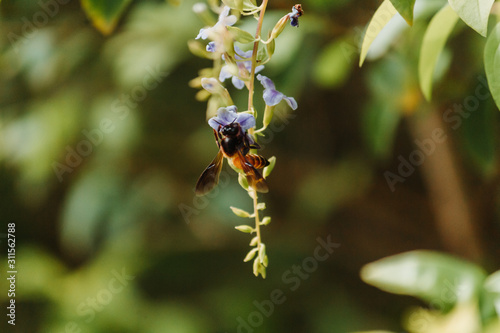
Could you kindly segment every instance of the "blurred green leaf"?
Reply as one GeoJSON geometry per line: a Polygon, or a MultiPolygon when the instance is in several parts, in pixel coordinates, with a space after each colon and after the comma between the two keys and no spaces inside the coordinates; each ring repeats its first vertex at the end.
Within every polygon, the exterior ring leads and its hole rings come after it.
{"type": "Polygon", "coordinates": [[[382,290],[393,293],[413,296],[430,303],[437,302],[445,305],[448,309],[457,303],[468,302],[476,298],[486,276],[485,272],[476,265],[442,253],[422,250],[418,250],[387,257],[364,266],[361,271],[362,280],[382,290]]]}
{"type": "Polygon", "coordinates": [[[365,59],[369,49],[372,43],[383,28],[392,18],[397,12],[396,7],[395,9],[390,0],[384,0],[375,13],[372,18],[366,29],[362,44],[359,65],[361,67],[365,59]]]}
{"type": "Polygon", "coordinates": [[[495,272],[488,276],[486,280],[484,285],[487,290],[489,291],[500,295],[500,270],[495,272]]]}
{"type": "Polygon", "coordinates": [[[407,93],[409,83],[407,82],[410,77],[407,66],[403,60],[399,58],[394,58],[390,60],[385,59],[377,63],[370,72],[368,78],[368,83],[371,93],[371,98],[365,106],[363,115],[362,124],[363,133],[366,145],[370,150],[374,157],[383,159],[388,156],[392,149],[395,133],[400,120],[402,116],[402,108],[401,101],[407,93]]]}
{"type": "Polygon", "coordinates": [[[91,252],[96,244],[99,233],[99,228],[106,220],[115,206],[120,200],[124,190],[123,176],[119,171],[106,167],[90,168],[88,172],[84,173],[72,187],[70,192],[67,197],[62,214],[62,220],[61,233],[63,248],[76,257],[83,257],[91,252]]]}
{"type": "Polygon", "coordinates": [[[384,158],[388,156],[392,150],[395,133],[401,117],[401,115],[396,108],[387,103],[376,101],[366,106],[363,116],[363,125],[366,144],[374,156],[378,158],[384,158]]]}
{"type": "Polygon", "coordinates": [[[243,44],[251,43],[255,41],[255,39],[253,35],[248,32],[237,27],[229,26],[227,26],[227,28],[232,35],[235,41],[236,41],[243,44]]]}
{"type": "Polygon", "coordinates": [[[498,23],[493,30],[487,40],[484,51],[484,65],[490,91],[497,106],[500,110],[500,23],[498,23]]]}
{"type": "MultiPolygon", "coordinates": [[[[488,276],[484,284],[484,289],[487,294],[485,296],[491,307],[491,312],[484,314],[490,316],[485,319],[490,319],[496,317],[497,319],[500,318],[500,270],[488,276]]],[[[484,303],[488,304],[488,302],[484,303]]]]}
{"type": "Polygon", "coordinates": [[[487,27],[489,15],[493,4],[495,0],[448,0],[451,7],[466,24],[483,36],[486,36],[487,32],[487,27]]]}
{"type": "Polygon", "coordinates": [[[242,11],[243,9],[243,0],[222,0],[223,4],[233,9],[238,11],[242,11]]]}
{"type": "Polygon", "coordinates": [[[313,79],[321,86],[333,88],[341,86],[349,76],[352,68],[352,60],[355,53],[346,51],[346,45],[349,45],[347,40],[341,39],[342,40],[337,40],[327,45],[321,52],[314,63],[313,72],[313,79]]]}
{"type": "Polygon", "coordinates": [[[464,143],[465,151],[473,163],[484,177],[488,178],[493,176],[497,167],[497,113],[493,102],[489,99],[480,104],[478,109],[472,113],[468,118],[464,119],[462,128],[463,132],[462,139],[464,143]]]}
{"type": "Polygon", "coordinates": [[[265,108],[263,119],[263,128],[267,128],[267,127],[270,123],[272,119],[274,114],[274,110],[276,106],[270,106],[266,105],[265,108]]]}
{"type": "Polygon", "coordinates": [[[366,162],[355,158],[347,158],[340,161],[332,167],[317,167],[310,171],[299,185],[295,200],[295,206],[300,207],[300,211],[309,221],[313,219],[326,219],[326,217],[340,207],[343,203],[347,202],[360,195],[364,192],[371,181],[371,173],[366,162]]]}
{"type": "Polygon", "coordinates": [[[424,36],[420,52],[419,65],[419,73],[420,85],[424,95],[428,101],[431,99],[432,91],[432,82],[434,77],[435,69],[437,62],[446,42],[450,35],[458,19],[457,15],[449,5],[445,5],[431,20],[424,36]]]}
{"type": "Polygon", "coordinates": [[[413,15],[415,0],[391,0],[391,2],[396,9],[399,13],[406,21],[409,25],[413,25],[413,15]]]}
{"type": "Polygon", "coordinates": [[[102,33],[106,35],[110,34],[114,29],[120,17],[124,11],[131,0],[108,0],[104,1],[96,0],[81,0],[82,6],[87,15],[93,23],[96,28],[102,33]]]}

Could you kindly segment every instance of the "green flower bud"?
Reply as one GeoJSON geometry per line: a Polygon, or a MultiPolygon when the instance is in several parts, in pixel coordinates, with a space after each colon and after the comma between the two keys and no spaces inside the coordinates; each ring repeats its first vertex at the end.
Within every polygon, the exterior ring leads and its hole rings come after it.
{"type": "Polygon", "coordinates": [[[247,212],[241,209],[234,207],[231,206],[230,208],[234,214],[240,217],[247,218],[251,216],[250,213],[247,212]]]}
{"type": "Polygon", "coordinates": [[[288,20],[289,20],[289,16],[288,14],[284,16],[277,22],[271,33],[270,39],[274,39],[278,37],[281,34],[285,27],[288,20]]]}
{"type": "Polygon", "coordinates": [[[236,229],[239,231],[246,233],[253,233],[254,231],[255,230],[251,227],[247,225],[241,225],[239,226],[235,226],[235,230],[236,229]]]}
{"type": "Polygon", "coordinates": [[[253,259],[255,256],[257,252],[258,248],[253,248],[252,250],[248,252],[248,253],[244,259],[244,260],[242,261],[247,262],[253,259]]]}

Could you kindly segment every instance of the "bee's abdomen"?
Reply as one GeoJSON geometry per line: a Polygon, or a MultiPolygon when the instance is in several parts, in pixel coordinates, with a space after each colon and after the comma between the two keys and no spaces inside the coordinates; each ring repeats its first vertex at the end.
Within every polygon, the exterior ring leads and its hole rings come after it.
{"type": "Polygon", "coordinates": [[[264,168],[264,167],[269,165],[269,161],[267,159],[262,156],[254,154],[248,154],[245,156],[248,161],[249,162],[257,169],[259,169],[264,168]]]}

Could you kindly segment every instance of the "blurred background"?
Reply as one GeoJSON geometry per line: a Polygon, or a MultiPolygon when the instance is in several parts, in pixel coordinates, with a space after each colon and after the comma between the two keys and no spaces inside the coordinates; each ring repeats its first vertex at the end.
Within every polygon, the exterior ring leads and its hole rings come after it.
{"type": "MultiPolygon", "coordinates": [[[[404,332],[408,310],[429,305],[415,298],[386,293],[361,281],[360,270],[366,263],[415,249],[437,250],[470,261],[489,274],[500,268],[500,203],[498,153],[498,110],[484,88],[482,55],[485,39],[459,23],[439,61],[432,103],[425,101],[418,87],[417,66],[419,46],[430,18],[446,1],[426,1],[411,29],[403,20],[391,24],[373,46],[367,62],[359,69],[359,48],[364,29],[380,2],[373,0],[344,1],[304,0],[300,28],[287,27],[276,43],[276,54],[261,74],[271,77],[280,91],[297,99],[299,108],[293,112],[282,102],[262,144],[261,155],[277,157],[277,164],[268,181],[271,191],[263,196],[273,222],[262,230],[269,258],[266,280],[253,277],[251,263],[243,263],[250,237],[233,229],[245,220],[232,215],[229,205],[251,210],[251,201],[238,184],[236,174],[227,167],[229,181],[208,197],[196,198],[193,189],[199,176],[217,152],[211,128],[206,123],[206,102],[195,100],[197,90],[188,83],[212,62],[191,55],[187,45],[205,24],[192,12],[193,0],[178,3],[155,0],[132,0],[117,19],[114,31],[104,34],[97,30],[78,1],[2,1],[0,8],[0,238],[0,301],[4,310],[8,304],[7,257],[7,223],[15,223],[16,251],[16,327],[0,320],[0,332],[348,332],[381,329],[404,332]],[[324,261],[313,260],[322,241],[338,244],[334,251],[321,250],[324,261]]],[[[279,0],[270,2],[263,30],[268,31],[295,3],[279,0]]],[[[248,95],[227,85],[241,111],[248,95]]],[[[257,21],[246,17],[237,25],[252,32],[257,21]]],[[[255,98],[257,107],[263,108],[260,86],[255,98]]]]}

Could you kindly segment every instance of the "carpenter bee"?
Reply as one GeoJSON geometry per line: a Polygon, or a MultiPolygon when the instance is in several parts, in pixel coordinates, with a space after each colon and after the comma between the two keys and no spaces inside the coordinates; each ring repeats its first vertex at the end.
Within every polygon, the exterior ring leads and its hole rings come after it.
{"type": "Polygon", "coordinates": [[[263,177],[257,169],[261,169],[270,164],[266,158],[259,155],[250,153],[250,149],[260,149],[260,146],[252,140],[248,134],[235,119],[230,123],[225,125],[219,124],[218,130],[214,130],[215,139],[219,150],[216,156],[200,176],[196,185],[195,191],[196,195],[200,196],[204,195],[213,189],[218,183],[224,157],[231,161],[235,167],[243,171],[246,176],[249,185],[259,192],[265,193],[269,191],[268,185],[263,177]]]}

